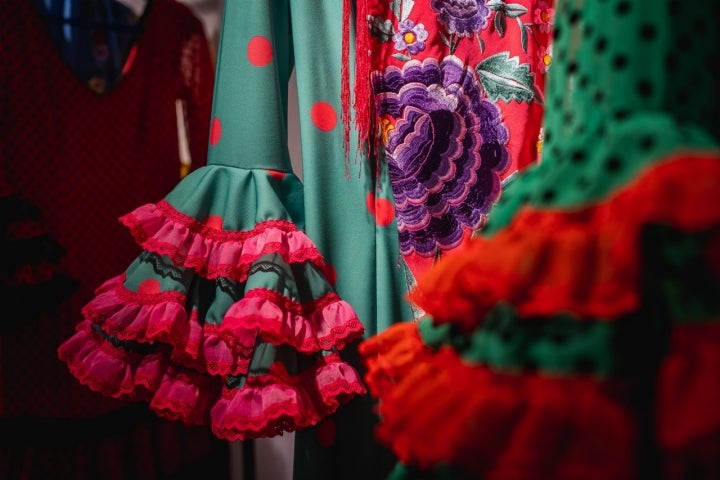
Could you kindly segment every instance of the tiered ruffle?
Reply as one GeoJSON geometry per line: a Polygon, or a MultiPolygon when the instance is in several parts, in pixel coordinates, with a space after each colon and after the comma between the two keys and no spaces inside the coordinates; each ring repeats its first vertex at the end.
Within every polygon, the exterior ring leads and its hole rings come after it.
{"type": "Polygon", "coordinates": [[[121,218],[145,251],[123,273],[99,286],[95,298],[83,308],[84,321],[78,325],[76,334],[60,346],[59,355],[80,382],[105,395],[145,401],[161,416],[191,424],[210,424],[215,434],[223,439],[236,440],[277,435],[316,423],[354,396],[366,392],[357,372],[341,359],[341,349],[362,336],[364,328],[351,306],[337,295],[332,286],[333,271],[310,240],[297,226],[303,221],[292,208],[302,191],[298,180],[290,174],[209,165],[188,176],[162,202],[142,206],[121,218]]]}
{"type": "Polygon", "coordinates": [[[720,203],[716,197],[720,183],[720,159],[715,152],[707,155],[680,153],[649,167],[634,180],[601,203],[564,210],[522,208],[508,226],[491,236],[478,238],[442,260],[419,281],[409,298],[428,314],[427,320],[396,325],[359,345],[368,370],[366,378],[371,394],[379,398],[378,438],[393,449],[405,466],[427,472],[450,467],[460,474],[485,479],[630,479],[661,469],[665,478],[686,478],[691,469],[710,479],[720,457],[720,418],[717,407],[720,396],[720,306],[717,294],[720,284],[720,203]],[[603,370],[592,365],[584,372],[582,332],[608,325],[604,347],[610,353],[628,348],[617,344],[618,338],[632,339],[632,355],[603,370]],[[528,334],[539,322],[550,322],[559,315],[579,326],[543,336],[542,342],[528,334]],[[503,305],[511,305],[520,327],[493,332],[489,324],[503,305]],[[510,354],[533,350],[541,361],[521,363],[510,354]],[[565,354],[572,369],[556,368],[555,360],[565,354]],[[494,335],[505,342],[501,349],[486,340],[494,335]]]}

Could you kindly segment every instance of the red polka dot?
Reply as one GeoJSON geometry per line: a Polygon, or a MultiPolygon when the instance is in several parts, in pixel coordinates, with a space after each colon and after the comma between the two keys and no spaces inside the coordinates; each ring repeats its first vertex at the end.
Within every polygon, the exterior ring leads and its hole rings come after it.
{"type": "Polygon", "coordinates": [[[211,126],[210,137],[210,145],[214,146],[218,143],[221,137],[222,133],[222,124],[218,118],[213,118],[211,126]]]}
{"type": "Polygon", "coordinates": [[[262,67],[267,65],[272,61],[273,55],[273,50],[271,42],[265,36],[256,36],[251,38],[247,47],[247,52],[248,58],[251,64],[258,67],[262,67]]]}
{"type": "Polygon", "coordinates": [[[318,441],[322,446],[327,447],[332,446],[335,440],[336,431],[336,427],[335,422],[331,419],[326,419],[317,425],[316,433],[316,437],[318,441]]]}
{"type": "Polygon", "coordinates": [[[222,230],[223,228],[223,220],[221,216],[213,215],[211,215],[206,219],[205,224],[208,227],[217,230],[222,230]]]}
{"type": "Polygon", "coordinates": [[[138,289],[138,293],[143,294],[152,294],[160,292],[160,282],[154,279],[148,279],[143,281],[140,285],[138,289]]]}
{"type": "Polygon", "coordinates": [[[281,179],[285,178],[286,174],[285,172],[275,170],[267,169],[268,174],[272,177],[278,180],[283,180],[281,179]]]}
{"type": "Polygon", "coordinates": [[[337,121],[337,115],[333,106],[326,102],[322,101],[318,101],[312,106],[310,114],[311,114],[311,119],[314,125],[319,129],[323,131],[330,131],[335,128],[337,121]]]}
{"type": "Polygon", "coordinates": [[[366,206],[369,211],[375,218],[376,224],[380,226],[386,226],[390,225],[395,217],[394,207],[391,201],[381,198],[376,198],[374,192],[370,192],[366,198],[366,206]]]}

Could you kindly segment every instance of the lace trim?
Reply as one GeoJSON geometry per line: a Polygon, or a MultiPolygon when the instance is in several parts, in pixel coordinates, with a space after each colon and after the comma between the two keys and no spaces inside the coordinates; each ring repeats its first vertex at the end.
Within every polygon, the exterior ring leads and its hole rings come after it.
{"type": "Polygon", "coordinates": [[[334,278],[332,268],[327,265],[312,241],[291,222],[283,220],[270,220],[258,223],[251,231],[223,231],[201,223],[189,216],[177,211],[165,200],[155,205],[147,204],[120,218],[121,222],[129,228],[134,238],[145,250],[170,257],[174,264],[190,268],[206,278],[228,277],[240,281],[244,281],[253,262],[265,254],[278,253],[286,263],[312,262],[329,279],[334,278]]]}
{"type": "Polygon", "coordinates": [[[229,309],[220,327],[220,331],[235,338],[242,338],[250,332],[257,331],[262,339],[274,344],[289,344],[305,354],[333,348],[342,349],[348,343],[362,336],[364,328],[351,306],[344,301],[334,292],[330,292],[310,303],[302,304],[284,296],[279,292],[267,289],[253,289],[229,309]]]}

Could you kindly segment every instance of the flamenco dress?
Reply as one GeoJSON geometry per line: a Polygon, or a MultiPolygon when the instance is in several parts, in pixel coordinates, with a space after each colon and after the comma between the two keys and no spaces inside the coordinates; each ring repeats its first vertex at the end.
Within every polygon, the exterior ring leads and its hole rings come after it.
{"type": "Polygon", "coordinates": [[[542,159],[521,172],[490,212],[489,223],[468,244],[440,260],[418,283],[409,298],[428,314],[424,319],[395,325],[360,345],[370,392],[379,399],[378,441],[392,448],[400,461],[389,478],[576,479],[711,479],[720,476],[720,323],[720,201],[720,126],[718,122],[717,59],[718,32],[710,23],[718,15],[718,3],[632,0],[559,0],[555,7],[553,62],[547,78],[542,159]]]}
{"type": "MultiPolygon", "coordinates": [[[[342,358],[344,347],[361,337],[366,329],[351,305],[340,297],[333,286],[336,273],[304,230],[305,222],[304,187],[292,169],[287,144],[287,87],[296,56],[300,81],[300,53],[294,53],[289,3],[232,1],[226,3],[219,49],[207,164],[186,176],[159,201],[140,206],[119,218],[143,250],[122,273],[105,281],[83,309],[84,320],[78,324],[76,333],[60,345],[57,353],[80,382],[105,396],[146,402],[159,416],[192,425],[209,425],[216,436],[226,440],[242,440],[279,435],[318,423],[351,399],[366,392],[357,370],[342,358]]],[[[345,168],[340,154],[339,168],[345,168]]]]}

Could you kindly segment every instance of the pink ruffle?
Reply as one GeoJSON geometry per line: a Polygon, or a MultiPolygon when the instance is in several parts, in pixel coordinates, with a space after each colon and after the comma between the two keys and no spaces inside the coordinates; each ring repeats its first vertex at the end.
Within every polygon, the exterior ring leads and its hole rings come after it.
{"type": "Polygon", "coordinates": [[[315,424],[354,396],[367,393],[356,371],[334,354],[325,357],[313,367],[294,376],[287,373],[282,363],[274,363],[267,374],[247,377],[247,383],[241,388],[223,388],[224,379],[170,364],[170,350],[160,345],[156,351],[149,353],[135,353],[113,345],[95,330],[91,322],[85,321],[78,326],[78,331],[58,348],[59,358],[66,363],[74,376],[84,385],[107,396],[135,401],[146,401],[159,416],[189,424],[210,424],[216,435],[227,440],[238,440],[271,436],[315,424]]]}
{"type": "Polygon", "coordinates": [[[217,327],[209,324],[201,325],[195,311],[188,317],[184,308],[185,296],[178,292],[139,293],[126,289],[123,284],[125,276],[120,275],[104,283],[97,291],[97,296],[82,309],[85,318],[101,326],[104,332],[121,340],[129,340],[144,343],[160,342],[172,346],[172,360],[185,366],[216,375],[239,374],[246,372],[255,343],[255,337],[251,336],[238,339],[222,334],[217,327]]]}
{"type": "Polygon", "coordinates": [[[99,333],[95,332],[89,322],[85,321],[78,325],[76,333],[58,348],[58,357],[67,364],[70,371],[80,383],[104,395],[115,398],[147,401],[158,387],[169,364],[167,355],[159,351],[148,354],[134,353],[114,346],[103,339],[99,333]]]}
{"type": "Polygon", "coordinates": [[[315,424],[326,416],[335,412],[339,405],[347,401],[355,395],[363,395],[366,391],[356,371],[350,366],[342,361],[335,355],[329,355],[319,364],[298,376],[290,376],[279,362],[274,363],[268,374],[248,377],[246,385],[239,389],[224,389],[222,397],[211,411],[213,432],[219,437],[233,441],[262,437],[270,437],[315,424]]]}
{"type": "Polygon", "coordinates": [[[267,289],[255,289],[250,291],[240,300],[230,307],[220,327],[221,332],[225,332],[234,338],[245,338],[249,332],[257,331],[262,339],[273,344],[289,344],[302,353],[312,353],[322,350],[328,350],[334,347],[342,349],[351,341],[361,337],[364,331],[364,327],[357,317],[352,307],[333,292],[328,293],[311,304],[304,305],[289,299],[278,292],[267,289]]]}
{"type": "Polygon", "coordinates": [[[270,220],[259,223],[250,231],[224,231],[201,223],[190,217],[175,210],[170,204],[163,200],[155,204],[146,204],[121,217],[120,221],[130,229],[135,239],[145,250],[170,257],[174,264],[194,269],[198,274],[210,279],[226,277],[241,281],[246,280],[251,264],[261,256],[270,253],[279,254],[287,264],[311,261],[328,278],[333,278],[334,272],[326,263],[311,240],[291,222],[283,220],[270,220]]]}

